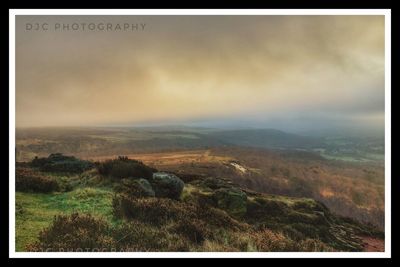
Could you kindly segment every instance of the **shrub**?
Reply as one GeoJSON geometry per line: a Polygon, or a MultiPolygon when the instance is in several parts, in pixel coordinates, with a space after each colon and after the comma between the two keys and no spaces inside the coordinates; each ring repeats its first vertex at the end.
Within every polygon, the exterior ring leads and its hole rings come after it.
{"type": "Polygon", "coordinates": [[[287,223],[292,223],[296,222],[310,225],[317,226],[328,225],[329,223],[322,214],[318,213],[309,213],[294,211],[290,210],[292,211],[288,211],[284,219],[284,221],[289,222],[287,223]]]}
{"type": "Polygon", "coordinates": [[[57,181],[59,185],[60,189],[60,191],[65,192],[69,192],[73,190],[74,188],[73,181],[72,183],[69,177],[58,177],[57,181]]]}
{"type": "Polygon", "coordinates": [[[287,224],[288,225],[281,225],[276,229],[279,229],[287,236],[294,240],[298,241],[302,240],[306,238],[305,234],[304,234],[298,229],[287,224]]]}
{"type": "Polygon", "coordinates": [[[281,233],[272,231],[265,228],[264,230],[253,232],[249,234],[252,240],[253,240],[258,251],[275,251],[279,252],[286,251],[290,252],[291,251],[295,252],[298,251],[333,251],[333,249],[317,239],[307,239],[296,241],[293,240],[281,233]]]}
{"type": "Polygon", "coordinates": [[[148,181],[148,180],[140,178],[141,179],[122,179],[120,183],[115,188],[116,192],[125,194],[132,197],[154,197],[155,193],[151,185],[148,181]]]}
{"type": "Polygon", "coordinates": [[[116,228],[112,234],[117,245],[117,251],[126,251],[124,252],[133,251],[189,251],[189,243],[178,235],[174,233],[171,233],[164,228],[160,227],[152,227],[151,225],[133,220],[133,221],[123,223],[116,228]]]}
{"type": "Polygon", "coordinates": [[[214,190],[224,188],[230,188],[234,187],[232,182],[228,180],[220,178],[212,177],[208,177],[203,179],[194,181],[193,184],[197,185],[201,187],[205,187],[214,190]]]}
{"type": "Polygon", "coordinates": [[[218,208],[220,208],[227,211],[227,212],[233,216],[238,216],[238,217],[242,216],[246,213],[247,209],[247,196],[243,191],[236,189],[231,188],[231,189],[222,188],[217,190],[216,189],[214,196],[216,200],[218,208]]]}
{"type": "Polygon", "coordinates": [[[61,252],[65,251],[86,252],[107,251],[116,250],[116,245],[115,241],[110,234],[110,227],[107,222],[102,219],[83,214],[74,213],[70,215],[60,215],[55,217],[52,224],[40,232],[38,241],[28,246],[28,251],[43,251],[47,252],[54,251],[61,252]]]}
{"type": "Polygon", "coordinates": [[[182,219],[173,224],[170,230],[184,237],[190,241],[197,244],[201,244],[206,238],[212,238],[212,233],[211,229],[207,226],[205,222],[197,219],[192,220],[186,219],[182,219]]]}
{"type": "Polygon", "coordinates": [[[286,215],[288,211],[288,208],[286,204],[278,201],[269,200],[261,197],[257,197],[253,200],[247,200],[247,211],[246,216],[247,220],[252,221],[259,221],[265,219],[269,219],[275,217],[281,217],[286,215]]]}
{"type": "Polygon", "coordinates": [[[312,239],[308,239],[300,241],[295,241],[281,233],[276,231],[272,231],[268,229],[264,229],[256,231],[252,229],[250,229],[243,231],[220,231],[213,240],[206,239],[203,244],[202,251],[223,251],[227,252],[238,251],[244,251],[277,252],[285,252],[307,251],[308,248],[312,251],[330,251],[331,247],[328,247],[318,240],[312,239]]]}
{"type": "Polygon", "coordinates": [[[210,192],[204,191],[200,189],[189,184],[188,186],[185,186],[181,196],[181,200],[185,202],[188,202],[196,204],[200,206],[210,206],[215,207],[216,205],[214,197],[213,199],[213,194],[210,192]]]}
{"type": "Polygon", "coordinates": [[[53,178],[44,176],[34,172],[32,170],[28,169],[16,168],[16,191],[29,192],[37,192],[46,193],[54,191],[58,191],[60,188],[58,182],[53,178]]]}
{"type": "Polygon", "coordinates": [[[305,212],[309,212],[307,213],[314,212],[319,212],[324,215],[325,218],[330,221],[331,219],[331,214],[329,210],[323,203],[317,201],[311,200],[313,201],[303,201],[297,202],[293,205],[293,209],[298,211],[305,212]]]}
{"type": "Polygon", "coordinates": [[[154,198],[140,198],[138,199],[130,197],[125,194],[117,194],[113,199],[113,205],[114,215],[117,217],[123,217],[132,219],[136,219],[142,221],[152,224],[158,225],[163,224],[169,220],[175,220],[181,217],[182,213],[187,213],[191,210],[188,205],[185,205],[182,203],[168,199],[154,198]]]}
{"type": "Polygon", "coordinates": [[[105,160],[107,161],[96,163],[96,167],[98,171],[101,175],[119,179],[131,177],[134,178],[139,178],[152,179],[153,173],[157,171],[153,168],[149,167],[139,161],[120,156],[116,159],[110,160],[105,160]]]}
{"type": "Polygon", "coordinates": [[[158,228],[152,227],[147,224],[135,221],[125,222],[119,225],[113,227],[104,220],[88,214],[82,214],[74,213],[70,215],[60,215],[55,217],[51,226],[41,231],[39,235],[38,241],[27,246],[28,251],[43,252],[99,252],[114,251],[118,252],[139,251],[189,251],[189,244],[185,239],[174,233],[170,233],[163,228],[158,228]]]}
{"type": "Polygon", "coordinates": [[[46,158],[40,158],[36,157],[32,160],[31,165],[38,168],[42,171],[51,172],[81,173],[87,170],[93,168],[94,164],[89,161],[80,160],[72,156],[66,156],[59,153],[51,154],[46,158]]]}
{"type": "Polygon", "coordinates": [[[113,199],[113,209],[115,217],[122,218],[134,219],[154,225],[164,225],[172,221],[191,220],[199,220],[204,222],[209,227],[219,227],[236,230],[246,228],[246,225],[239,222],[232,218],[224,211],[210,207],[205,207],[177,201],[165,198],[132,198],[124,194],[117,194],[113,199]]]}
{"type": "Polygon", "coordinates": [[[298,251],[313,252],[331,252],[335,251],[332,247],[328,246],[319,240],[317,239],[304,239],[306,240],[302,240],[299,242],[297,244],[298,251]]]}
{"type": "Polygon", "coordinates": [[[84,188],[80,188],[76,189],[73,193],[73,197],[80,200],[84,201],[90,199],[92,199],[98,196],[100,196],[98,189],[90,187],[86,187],[84,188]]]}
{"type": "Polygon", "coordinates": [[[277,233],[267,229],[251,233],[251,237],[254,241],[258,251],[298,251],[298,248],[296,248],[296,243],[291,240],[282,234],[281,233],[277,233]]]}
{"type": "Polygon", "coordinates": [[[205,252],[239,252],[240,250],[233,246],[233,245],[218,241],[212,240],[205,240],[203,243],[202,247],[198,249],[198,251],[205,252]]]}
{"type": "Polygon", "coordinates": [[[298,241],[294,241],[281,233],[265,229],[257,231],[250,228],[244,228],[240,231],[234,231],[228,227],[222,228],[216,228],[208,224],[206,220],[188,217],[181,217],[175,221],[171,221],[165,226],[155,225],[135,220],[125,221],[116,225],[112,226],[103,219],[86,214],[74,213],[70,215],[60,215],[55,217],[52,224],[40,232],[38,240],[27,247],[28,251],[61,252],[96,252],[115,251],[119,252],[177,251],[296,251],[332,251],[333,249],[316,239],[306,239],[298,241]]]}

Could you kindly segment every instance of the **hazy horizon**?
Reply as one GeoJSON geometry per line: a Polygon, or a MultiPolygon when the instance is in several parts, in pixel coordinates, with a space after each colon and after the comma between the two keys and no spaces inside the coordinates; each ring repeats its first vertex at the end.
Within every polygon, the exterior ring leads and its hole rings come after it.
{"type": "Polygon", "coordinates": [[[291,132],[311,131],[321,129],[345,129],[350,128],[384,130],[384,16],[17,16],[16,25],[16,127],[85,126],[190,125],[274,128],[291,132]],[[26,30],[26,24],[35,22],[53,24],[58,23],[145,23],[144,31],[58,31],[53,29],[36,31],[26,30]]]}

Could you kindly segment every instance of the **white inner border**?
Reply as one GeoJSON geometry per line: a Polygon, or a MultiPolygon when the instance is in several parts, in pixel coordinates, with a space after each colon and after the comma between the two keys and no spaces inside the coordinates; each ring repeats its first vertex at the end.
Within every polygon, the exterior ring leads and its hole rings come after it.
{"type": "Polygon", "coordinates": [[[250,258],[254,257],[275,258],[339,258],[343,257],[350,258],[391,258],[391,9],[279,9],[195,9],[103,9],[93,9],[89,10],[81,9],[9,9],[9,16],[9,133],[9,185],[9,223],[10,227],[9,234],[9,257],[14,258],[57,258],[61,257],[76,258],[148,258],[152,257],[161,258],[166,257],[170,258],[179,257],[187,258],[194,257],[209,257],[250,258]],[[15,23],[16,15],[381,15],[385,16],[385,252],[15,252],[15,245],[15,23]]]}

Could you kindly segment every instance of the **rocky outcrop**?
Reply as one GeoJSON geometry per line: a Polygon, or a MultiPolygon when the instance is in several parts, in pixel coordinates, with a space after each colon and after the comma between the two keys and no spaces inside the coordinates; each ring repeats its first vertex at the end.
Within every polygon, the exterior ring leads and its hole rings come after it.
{"type": "Polygon", "coordinates": [[[223,188],[216,190],[214,194],[214,198],[216,199],[217,207],[226,211],[230,214],[234,216],[242,216],[246,214],[247,208],[247,195],[242,191],[238,189],[232,188],[223,188]]]}
{"type": "Polygon", "coordinates": [[[155,196],[158,197],[164,197],[174,199],[179,199],[181,194],[184,187],[184,182],[178,177],[176,175],[162,172],[155,172],[157,173],[153,173],[153,177],[149,180],[155,192],[155,196]]]}

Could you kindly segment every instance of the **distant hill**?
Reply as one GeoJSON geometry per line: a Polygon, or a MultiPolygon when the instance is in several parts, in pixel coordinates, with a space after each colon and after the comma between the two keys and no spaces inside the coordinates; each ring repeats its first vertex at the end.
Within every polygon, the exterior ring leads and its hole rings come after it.
{"type": "Polygon", "coordinates": [[[227,144],[243,146],[254,147],[266,148],[303,149],[308,149],[312,148],[321,147],[323,143],[323,139],[321,138],[308,137],[284,132],[279,130],[271,129],[243,129],[241,130],[226,130],[214,132],[209,134],[209,135],[223,143],[227,144]]]}
{"type": "Polygon", "coordinates": [[[327,158],[349,161],[383,161],[384,155],[384,140],[380,138],[362,138],[341,136],[337,137],[333,136],[318,137],[295,134],[273,129],[219,129],[182,126],[160,126],[156,127],[105,127],[79,128],[75,127],[63,128],[46,128],[16,129],[16,136],[17,162],[30,160],[37,156],[47,156],[52,153],[61,153],[84,157],[114,154],[125,154],[143,152],[153,152],[233,146],[289,150],[305,150],[318,153],[327,158]]]}

